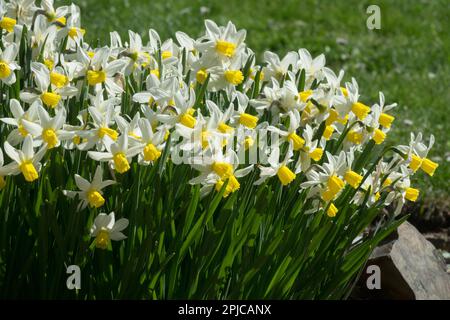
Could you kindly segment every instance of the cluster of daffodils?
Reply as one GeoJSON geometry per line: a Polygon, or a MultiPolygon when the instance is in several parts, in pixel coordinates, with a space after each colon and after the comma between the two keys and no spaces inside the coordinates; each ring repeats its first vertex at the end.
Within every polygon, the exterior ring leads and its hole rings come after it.
{"type": "MultiPolygon", "coordinates": [[[[398,214],[406,200],[416,201],[420,192],[411,183],[411,176],[420,169],[432,176],[438,165],[427,157],[434,139],[430,137],[428,147],[422,139],[422,134],[412,135],[410,143],[392,148],[397,152],[372,160],[373,168],[361,167],[361,157],[385,141],[394,120],[392,113],[395,104],[385,104],[384,94],[380,93],[378,102],[371,104],[361,100],[356,79],[343,83],[343,70],[337,75],[325,65],[325,56],[314,57],[305,49],[288,53],[282,58],[271,52],[266,52],[260,65],[256,64],[255,54],[246,45],[246,30],[239,30],[230,22],[225,26],[219,26],[209,20],[205,20],[206,32],[196,40],[181,32],[176,32],[175,38],[162,41],[155,30],[150,29],[144,41],[138,33],[129,31],[128,38],[122,39],[117,32],[110,32],[110,45],[96,49],[83,40],[86,32],[81,25],[79,8],[75,5],[54,8],[53,0],[42,0],[39,7],[31,0],[0,0],[0,20],[1,140],[4,152],[0,149],[0,188],[5,188],[8,183],[20,183],[19,179],[4,180],[6,176],[22,175],[27,183],[36,182],[51,153],[78,153],[84,159],[98,163],[91,181],[74,173],[78,190],[65,190],[64,195],[80,199],[79,209],[103,207],[105,200],[103,189],[117,182],[117,175],[126,175],[134,162],[139,166],[155,166],[165,152],[171,154],[166,161],[175,161],[175,155],[181,152],[189,155],[182,164],[191,166],[193,174],[190,184],[201,184],[201,193],[222,192],[225,198],[239,190],[244,176],[254,172],[257,176],[255,185],[271,183],[305,192],[311,204],[310,212],[325,211],[331,218],[338,214],[337,200],[344,190],[355,189],[350,204],[369,206],[394,204],[398,214]],[[249,154],[256,150],[257,156],[252,163],[237,154],[249,154]],[[112,180],[104,180],[104,166],[111,172],[112,180]]],[[[129,224],[125,218],[115,222],[114,214],[99,214],[91,231],[99,248],[106,248],[110,241],[126,238],[121,232],[129,224]]]]}

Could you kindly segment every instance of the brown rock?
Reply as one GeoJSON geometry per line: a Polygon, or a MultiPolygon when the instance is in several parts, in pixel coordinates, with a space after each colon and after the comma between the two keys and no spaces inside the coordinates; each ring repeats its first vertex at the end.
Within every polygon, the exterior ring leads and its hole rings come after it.
{"type": "Polygon", "coordinates": [[[381,289],[376,289],[368,290],[366,284],[367,277],[371,275],[364,270],[352,297],[354,298],[373,299],[406,299],[429,300],[450,300],[450,276],[446,271],[446,265],[442,256],[436,248],[418,232],[416,228],[406,221],[397,230],[398,238],[376,248],[368,261],[367,266],[374,265],[378,265],[380,269],[381,281],[381,289]]]}

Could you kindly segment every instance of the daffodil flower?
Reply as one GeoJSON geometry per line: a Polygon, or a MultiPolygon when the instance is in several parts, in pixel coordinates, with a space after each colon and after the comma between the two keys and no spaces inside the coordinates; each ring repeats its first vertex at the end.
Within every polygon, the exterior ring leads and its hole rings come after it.
{"type": "Polygon", "coordinates": [[[29,133],[25,128],[22,121],[25,120],[32,122],[36,122],[38,120],[37,109],[39,105],[39,101],[34,102],[28,109],[27,111],[24,111],[19,101],[15,99],[10,99],[10,110],[14,118],[1,118],[0,121],[1,121],[16,128],[8,134],[7,141],[13,146],[15,146],[23,141],[24,139],[29,133]]]}
{"type": "Polygon", "coordinates": [[[135,144],[139,142],[142,138],[142,134],[139,126],[140,114],[141,113],[136,113],[133,118],[129,121],[124,118],[124,117],[120,115],[116,115],[115,118],[115,123],[116,123],[119,130],[122,134],[126,132],[127,132],[129,137],[131,140],[131,144],[135,144]]]}
{"type": "Polygon", "coordinates": [[[24,0],[13,0],[6,3],[7,15],[11,17],[16,17],[17,23],[26,25],[30,27],[32,21],[35,10],[35,6],[34,1],[24,0]]]}
{"type": "Polygon", "coordinates": [[[235,98],[237,102],[237,111],[236,109],[232,118],[233,119],[233,123],[237,125],[241,125],[250,129],[253,129],[257,126],[259,119],[258,117],[247,112],[246,112],[249,105],[249,101],[248,97],[240,92],[235,92],[235,98]]]}
{"type": "Polygon", "coordinates": [[[233,114],[233,105],[231,104],[226,108],[224,112],[217,106],[217,104],[210,100],[206,100],[206,106],[209,112],[210,117],[214,119],[215,129],[223,134],[231,134],[234,130],[234,128],[228,124],[230,124],[230,120],[233,114]]]}
{"type": "MultiPolygon", "coordinates": [[[[365,202],[366,207],[371,207],[380,199],[382,190],[380,187],[378,178],[375,174],[371,174],[366,178],[364,182],[360,187],[361,190],[357,192],[353,198],[350,202],[357,205],[361,205],[365,202]]],[[[393,201],[391,200],[389,194],[385,201],[389,202],[393,201]]]]}
{"type": "MultiPolygon", "coordinates": [[[[25,102],[30,104],[39,99],[46,107],[53,109],[61,107],[62,99],[73,96],[79,91],[75,88],[65,84],[67,80],[64,75],[58,73],[57,81],[54,76],[52,80],[51,74],[47,67],[43,64],[38,62],[33,62],[31,67],[35,77],[36,87],[31,92],[27,90],[20,92],[20,99],[25,102]],[[53,85],[53,83],[57,83],[59,85],[53,85]]],[[[55,75],[56,71],[52,74],[55,75]]]]}
{"type": "Polygon", "coordinates": [[[435,171],[439,165],[439,164],[433,161],[427,157],[430,150],[434,146],[435,139],[433,135],[431,135],[429,140],[429,144],[427,147],[422,141],[422,135],[420,132],[416,137],[412,132],[411,135],[410,146],[399,146],[398,149],[402,151],[408,155],[408,166],[414,173],[420,168],[429,175],[433,176],[435,171]]]}
{"type": "Polygon", "coordinates": [[[223,77],[223,66],[218,65],[216,61],[210,57],[206,56],[203,56],[193,62],[191,67],[192,71],[191,75],[192,81],[194,81],[199,85],[203,85],[209,76],[209,80],[207,89],[211,91],[212,85],[209,83],[216,83],[220,77],[223,77]]]}
{"type": "MultiPolygon", "coordinates": [[[[241,69],[243,64],[242,55],[233,58],[226,64],[218,65],[208,68],[203,68],[200,70],[205,70],[206,76],[210,74],[210,77],[207,88],[212,92],[216,92],[222,90],[229,92],[233,91],[233,89],[240,85],[244,83],[244,75],[241,69]]],[[[199,71],[197,71],[196,76],[198,82],[202,83],[199,78],[199,71]]],[[[200,61],[204,61],[204,59],[201,59],[200,61]]]]}
{"type": "MultiPolygon", "coordinates": [[[[35,49],[43,48],[42,56],[46,65],[51,69],[56,65],[55,60],[59,58],[54,54],[56,50],[54,43],[56,38],[58,34],[57,30],[59,30],[55,24],[49,24],[48,19],[43,15],[35,11],[33,30],[31,36],[31,47],[35,49]],[[44,43],[48,43],[49,44],[44,46],[44,43]]],[[[29,28],[32,25],[28,25],[29,28]]]]}
{"type": "Polygon", "coordinates": [[[306,171],[307,181],[301,184],[301,188],[304,189],[317,186],[322,198],[325,202],[329,202],[335,199],[335,198],[341,191],[345,185],[344,178],[345,173],[348,172],[348,167],[346,161],[346,153],[342,151],[338,156],[334,156],[328,152],[326,152],[327,161],[320,166],[315,164],[314,169],[306,171]]]}
{"type": "Polygon", "coordinates": [[[81,149],[80,146],[83,142],[84,138],[83,140],[80,136],[79,133],[83,131],[86,126],[82,114],[77,115],[77,119],[80,123],[77,125],[73,125],[67,124],[63,125],[63,129],[73,138],[61,141],[63,148],[67,150],[72,150],[76,148],[81,149]]]}
{"type": "Polygon", "coordinates": [[[119,59],[111,61],[109,61],[110,53],[110,48],[104,47],[96,51],[91,61],[89,68],[86,72],[87,83],[91,86],[97,86],[103,84],[105,85],[107,91],[112,95],[116,95],[122,93],[123,89],[120,83],[116,79],[116,75],[122,72],[127,62],[123,59],[119,59]]]}
{"type": "MultiPolygon", "coordinates": [[[[323,73],[325,77],[326,81],[327,88],[329,89],[330,93],[333,97],[333,99],[342,98],[340,97],[344,98],[344,99],[339,101],[345,103],[345,97],[348,95],[346,88],[341,87],[341,82],[344,76],[344,70],[340,70],[338,75],[332,70],[326,67],[323,68],[323,73]]],[[[335,105],[337,101],[333,100],[334,101],[333,106],[335,105]]]]}
{"type": "Polygon", "coordinates": [[[173,43],[172,38],[165,41],[161,41],[159,34],[153,29],[149,29],[149,50],[151,54],[156,55],[160,50],[161,57],[161,61],[166,68],[169,64],[170,65],[176,64],[178,61],[179,48],[173,43]]]}
{"type": "Polygon", "coordinates": [[[278,102],[277,107],[284,113],[288,113],[292,111],[301,111],[305,108],[307,104],[307,100],[315,94],[310,90],[305,91],[299,93],[296,85],[294,81],[287,79],[278,93],[278,102]]]}
{"type": "MultiPolygon", "coordinates": [[[[158,76],[154,74],[150,74],[146,80],[146,87],[148,91],[139,92],[133,95],[133,100],[138,103],[153,106],[151,105],[155,104],[163,109],[171,104],[177,103],[174,101],[176,94],[180,91],[180,87],[178,82],[176,78],[171,77],[162,81],[159,80],[158,76]]],[[[190,96],[189,102],[195,101],[195,96],[190,96]]],[[[194,105],[192,103],[186,108],[190,108],[194,105]]],[[[178,93],[179,97],[184,95],[182,93],[178,93]]]]}
{"type": "Polygon", "coordinates": [[[283,161],[279,163],[280,152],[280,148],[277,147],[273,149],[268,159],[269,167],[260,166],[260,177],[255,183],[255,185],[259,185],[269,178],[273,176],[277,175],[282,185],[285,186],[289,184],[295,180],[297,172],[293,172],[289,167],[289,163],[293,161],[292,157],[293,155],[293,143],[290,141],[288,150],[283,161]]]}
{"type": "MultiPolygon", "coordinates": [[[[255,108],[259,115],[262,115],[266,110],[271,112],[271,114],[276,116],[280,113],[281,107],[280,101],[282,94],[281,92],[282,88],[277,80],[272,78],[270,81],[271,83],[263,88],[261,97],[256,98],[249,101],[250,105],[255,108]]],[[[297,91],[297,89],[294,90],[297,91]]]]}
{"type": "Polygon", "coordinates": [[[16,79],[15,70],[20,70],[20,66],[15,62],[16,57],[18,53],[18,47],[16,43],[12,43],[7,45],[3,52],[0,48],[0,79],[3,83],[7,85],[11,85],[15,83],[16,79]]]}
{"type": "Polygon", "coordinates": [[[200,148],[207,149],[210,140],[220,141],[224,147],[228,143],[234,131],[234,128],[227,124],[233,112],[232,104],[229,107],[224,114],[222,113],[216,104],[208,100],[206,106],[210,114],[210,117],[205,119],[201,114],[198,114],[197,118],[192,118],[195,120],[195,124],[193,128],[189,127],[190,123],[186,123],[186,118],[180,117],[180,123],[176,125],[176,130],[174,131],[185,139],[180,145],[180,150],[199,150],[200,148]]]}
{"type": "MultiPolygon", "coordinates": [[[[7,31],[8,34],[13,32],[15,27],[17,24],[17,20],[13,18],[7,16],[7,10],[5,2],[2,0],[0,2],[0,28],[7,31]]],[[[5,37],[5,41],[6,39],[8,37],[5,37]]]]}
{"type": "Polygon", "coordinates": [[[237,169],[239,165],[239,160],[237,154],[232,150],[224,154],[220,143],[211,143],[211,147],[199,157],[193,157],[191,164],[193,168],[200,172],[200,175],[190,180],[189,183],[194,185],[197,184],[202,184],[202,187],[200,191],[202,197],[208,194],[214,189],[218,192],[220,191],[226,181],[228,180],[223,196],[225,197],[241,188],[237,178],[244,177],[253,170],[253,165],[251,165],[241,169],[237,169]]]}
{"type": "Polygon", "coordinates": [[[286,80],[282,87],[276,79],[272,79],[270,86],[264,87],[263,92],[264,93],[262,97],[257,99],[252,99],[250,103],[257,111],[260,114],[266,110],[271,112],[275,122],[277,122],[281,116],[294,110],[301,111],[305,108],[306,104],[299,95],[296,84],[291,80],[286,80]]]}
{"type": "Polygon", "coordinates": [[[129,61],[125,69],[124,74],[128,76],[135,71],[140,71],[134,74],[138,74],[142,71],[138,68],[149,65],[153,58],[147,51],[142,44],[142,40],[139,34],[130,30],[128,31],[129,37],[129,41],[128,48],[124,49],[120,36],[117,32],[111,32],[111,49],[117,51],[117,55],[121,55],[127,57],[129,61]]]}
{"type": "Polygon", "coordinates": [[[357,83],[355,79],[353,77],[352,79],[352,83],[347,83],[346,86],[347,98],[348,102],[347,104],[348,110],[350,110],[355,117],[361,121],[365,119],[370,112],[371,108],[363,103],[359,101],[359,88],[357,83]]]}
{"type": "MultiPolygon", "coordinates": [[[[236,138],[237,144],[236,142],[235,150],[240,155],[245,151],[250,150],[250,157],[254,157],[256,163],[257,152],[258,148],[262,150],[266,150],[268,142],[266,138],[267,136],[267,132],[268,122],[265,121],[258,124],[255,129],[250,129],[243,126],[238,127],[235,131],[234,135],[236,138]]],[[[263,151],[261,155],[265,155],[265,152],[263,151]]]]}
{"type": "Polygon", "coordinates": [[[81,15],[79,7],[72,3],[68,9],[69,13],[67,18],[65,32],[67,32],[68,37],[67,42],[68,40],[67,47],[76,51],[76,47],[80,44],[80,42],[83,38],[87,30],[81,27],[81,15]]]}
{"type": "Polygon", "coordinates": [[[107,249],[110,244],[110,240],[117,241],[123,240],[127,237],[121,232],[128,226],[129,222],[125,217],[115,221],[115,216],[113,211],[109,214],[101,213],[95,218],[94,223],[90,231],[91,237],[95,237],[95,243],[97,248],[102,249],[107,249]]]}
{"type": "Polygon", "coordinates": [[[196,61],[198,60],[198,56],[199,56],[198,52],[195,47],[196,43],[196,40],[192,38],[185,33],[178,30],[175,34],[177,40],[180,46],[180,50],[184,49],[186,51],[187,57],[187,62],[190,66],[191,65],[196,61]]]}
{"type": "Polygon", "coordinates": [[[22,173],[24,177],[27,182],[32,182],[38,179],[41,166],[40,162],[47,150],[47,146],[45,145],[40,148],[37,153],[34,152],[33,145],[33,140],[30,134],[23,141],[22,149],[18,150],[13,147],[7,142],[4,143],[4,149],[6,153],[14,162],[9,164],[7,169],[11,175],[16,175],[22,173]]]}
{"type": "Polygon", "coordinates": [[[348,115],[351,109],[350,105],[347,98],[348,94],[346,88],[342,88],[340,84],[345,72],[342,69],[337,76],[331,69],[324,67],[322,71],[324,75],[327,83],[313,91],[311,97],[318,102],[321,106],[326,107],[326,110],[318,110],[309,100],[305,110],[306,114],[302,114],[302,118],[308,116],[318,123],[319,123],[326,119],[326,129],[330,130],[330,127],[341,129],[340,132],[343,132],[343,127],[347,122],[349,117],[348,115]]]}
{"type": "Polygon", "coordinates": [[[41,3],[43,14],[45,15],[49,22],[58,22],[61,26],[65,26],[66,22],[66,20],[65,16],[67,15],[68,11],[68,6],[62,6],[55,9],[54,6],[54,1],[52,0],[42,0],[41,3]]]}
{"type": "Polygon", "coordinates": [[[304,147],[305,141],[302,137],[297,134],[297,131],[300,126],[300,114],[296,111],[292,111],[288,113],[289,119],[289,127],[287,131],[285,131],[273,126],[268,126],[267,130],[274,132],[278,134],[282,137],[284,141],[291,142],[293,143],[293,151],[297,151],[304,147]]]}
{"type": "Polygon", "coordinates": [[[89,107],[88,110],[89,114],[92,118],[93,122],[93,128],[87,130],[83,130],[76,133],[82,140],[78,147],[82,150],[88,150],[95,146],[97,147],[97,150],[102,151],[104,150],[107,139],[114,141],[118,139],[119,134],[116,130],[110,127],[114,124],[114,112],[115,114],[114,106],[109,103],[106,107],[106,111],[103,116],[96,107],[89,107]]]}
{"type": "Polygon", "coordinates": [[[166,132],[165,126],[155,133],[154,134],[150,121],[144,117],[139,120],[139,126],[142,136],[138,143],[141,147],[141,151],[139,154],[138,159],[139,163],[144,164],[148,164],[155,161],[161,157],[162,151],[164,147],[164,143],[166,132]]]}
{"type": "Polygon", "coordinates": [[[176,123],[192,129],[196,126],[197,120],[194,114],[197,110],[193,108],[195,103],[195,92],[191,89],[188,96],[180,92],[179,92],[174,95],[170,105],[165,108],[161,109],[161,112],[157,114],[156,118],[162,123],[173,127],[176,123]]]}
{"type": "Polygon", "coordinates": [[[126,172],[130,169],[130,163],[132,158],[140,152],[140,146],[136,146],[128,149],[128,134],[124,133],[118,138],[117,142],[113,142],[110,138],[106,145],[107,152],[103,152],[89,151],[88,154],[93,160],[98,161],[110,161],[113,167],[117,172],[122,174],[126,172]]]}
{"type": "MultiPolygon", "coordinates": [[[[293,51],[287,53],[282,59],[276,54],[267,50],[264,54],[264,60],[267,64],[263,69],[264,76],[269,79],[274,78],[278,81],[281,81],[283,77],[287,74],[290,68],[297,68],[297,62],[299,57],[297,53],[293,51]]],[[[296,74],[296,69],[292,71],[296,74]]]]}
{"type": "Polygon", "coordinates": [[[379,122],[381,114],[381,109],[379,105],[375,105],[371,108],[371,112],[363,121],[367,134],[366,136],[371,138],[375,143],[375,144],[379,144],[383,143],[386,138],[387,132],[390,130],[387,128],[382,128],[379,122]]]}
{"type": "Polygon", "coordinates": [[[26,120],[22,120],[23,125],[25,130],[33,136],[36,146],[40,146],[42,144],[46,144],[48,149],[51,149],[59,146],[62,141],[68,140],[73,138],[75,134],[74,132],[70,132],[62,129],[64,123],[66,118],[66,113],[65,109],[60,109],[53,118],[49,115],[47,111],[40,105],[37,106],[37,111],[39,118],[39,123],[26,120]]]}
{"type": "Polygon", "coordinates": [[[110,112],[111,106],[113,110],[110,117],[114,117],[121,114],[121,99],[115,96],[107,95],[106,94],[107,98],[105,98],[105,90],[101,89],[95,92],[97,93],[89,96],[90,100],[90,104],[89,107],[96,109],[101,116],[106,116],[110,112]]]}
{"type": "Polygon", "coordinates": [[[246,36],[246,31],[244,30],[237,31],[235,26],[229,21],[226,27],[218,27],[212,20],[205,20],[206,34],[204,41],[196,43],[196,49],[204,55],[222,61],[226,61],[240,54],[245,47],[244,41],[246,36]]]}
{"type": "Polygon", "coordinates": [[[397,106],[397,103],[389,104],[390,105],[385,105],[385,97],[383,93],[379,91],[379,104],[375,104],[374,106],[378,108],[380,113],[379,118],[379,122],[384,128],[389,129],[395,119],[396,118],[392,116],[393,115],[386,113],[391,110],[397,106]]]}
{"type": "Polygon", "coordinates": [[[161,61],[165,66],[170,65],[172,65],[178,62],[179,49],[172,39],[168,39],[162,43],[161,46],[160,50],[161,54],[161,61]]]}
{"type": "Polygon", "coordinates": [[[64,190],[63,193],[70,198],[75,198],[73,197],[78,196],[81,201],[78,207],[78,210],[82,210],[88,206],[88,205],[93,208],[98,208],[104,205],[105,201],[102,190],[103,189],[108,186],[117,183],[112,180],[102,180],[103,173],[102,166],[98,165],[93,178],[92,183],[75,173],[75,182],[77,186],[81,191],[76,191],[64,190]]]}
{"type": "Polygon", "coordinates": [[[360,124],[356,124],[354,125],[353,125],[351,130],[348,131],[343,144],[343,148],[344,150],[348,150],[354,148],[356,148],[360,150],[370,138],[369,133],[365,130],[364,126],[358,125],[360,124]]]}
{"type": "Polygon", "coordinates": [[[223,146],[227,144],[227,139],[229,136],[228,134],[224,134],[217,130],[218,124],[215,118],[211,117],[205,120],[200,113],[196,118],[194,127],[189,127],[183,124],[176,124],[175,129],[175,133],[184,139],[178,144],[179,149],[185,151],[191,151],[195,154],[210,147],[212,142],[219,142],[223,146]]]}
{"type": "Polygon", "coordinates": [[[311,165],[312,161],[316,162],[321,159],[324,151],[324,139],[319,140],[313,139],[314,135],[316,129],[313,129],[310,125],[306,125],[303,132],[302,137],[304,141],[304,145],[300,150],[300,156],[295,166],[297,169],[295,170],[299,172],[302,171],[307,171],[311,165]]]}
{"type": "Polygon", "coordinates": [[[322,80],[323,76],[323,69],[325,65],[325,56],[322,54],[313,59],[311,55],[308,50],[303,48],[298,51],[299,57],[297,69],[298,70],[304,69],[306,77],[306,83],[311,84],[314,79],[322,80]]]}
{"type": "Polygon", "coordinates": [[[408,201],[415,202],[419,198],[420,190],[411,186],[410,173],[409,169],[403,164],[400,168],[400,172],[396,173],[396,177],[394,179],[397,181],[391,185],[392,191],[390,195],[391,201],[386,204],[390,204],[390,202],[396,202],[394,213],[396,215],[398,215],[406,202],[408,201]]]}
{"type": "Polygon", "coordinates": [[[14,31],[14,27],[15,27],[17,22],[16,19],[10,18],[6,16],[3,16],[0,20],[0,27],[10,33],[14,31]]]}

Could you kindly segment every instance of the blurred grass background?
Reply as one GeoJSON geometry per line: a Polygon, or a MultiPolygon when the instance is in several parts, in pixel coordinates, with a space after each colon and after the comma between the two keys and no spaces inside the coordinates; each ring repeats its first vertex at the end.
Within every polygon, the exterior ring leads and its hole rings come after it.
{"type": "MultiPolygon", "coordinates": [[[[129,29],[139,32],[147,42],[149,27],[158,31],[163,40],[173,36],[179,29],[196,38],[204,31],[203,20],[209,18],[224,26],[229,19],[239,28],[247,29],[247,44],[261,57],[264,50],[270,50],[282,56],[287,52],[305,47],[314,55],[325,53],[328,65],[336,71],[342,68],[346,73],[344,80],[350,80],[353,75],[358,81],[362,95],[361,100],[369,104],[378,101],[378,91],[383,91],[388,103],[396,102],[400,105],[395,111],[396,121],[389,138],[398,143],[409,144],[409,133],[422,131],[427,138],[432,132],[436,138],[436,144],[429,157],[440,164],[434,177],[430,178],[421,172],[415,175],[424,197],[429,203],[440,199],[448,203],[450,171],[450,141],[449,137],[450,107],[450,37],[450,2],[446,0],[428,0],[371,1],[349,0],[344,1],[292,0],[217,0],[211,1],[189,0],[75,0],[82,10],[82,25],[87,30],[86,39],[92,44],[108,44],[110,31],[117,30],[125,39],[129,29]],[[366,9],[371,3],[381,7],[381,30],[368,30],[366,26],[366,9]]],[[[56,0],[54,5],[68,4],[72,1],[56,0]]]]}

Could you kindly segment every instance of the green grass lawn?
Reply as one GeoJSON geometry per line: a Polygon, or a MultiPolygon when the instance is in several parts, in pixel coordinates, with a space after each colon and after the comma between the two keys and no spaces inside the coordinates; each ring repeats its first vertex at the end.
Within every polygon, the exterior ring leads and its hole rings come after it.
{"type": "MultiPolygon", "coordinates": [[[[420,172],[417,176],[424,196],[429,199],[448,198],[450,173],[450,141],[448,132],[450,119],[450,60],[450,40],[448,34],[450,27],[450,4],[447,0],[437,1],[370,1],[348,0],[339,2],[306,0],[231,0],[223,1],[179,0],[80,0],[75,2],[81,7],[83,25],[87,30],[86,39],[94,44],[98,39],[103,45],[109,42],[109,31],[116,30],[126,37],[128,28],[138,32],[147,39],[149,27],[156,29],[163,39],[174,36],[175,31],[181,30],[197,38],[203,31],[203,20],[207,18],[215,20],[219,24],[225,24],[229,19],[239,27],[247,29],[247,44],[261,56],[268,49],[282,55],[289,51],[304,47],[314,55],[325,53],[328,65],[336,71],[341,68],[346,71],[345,81],[354,76],[359,82],[363,102],[371,103],[378,100],[378,91],[384,91],[388,102],[398,102],[399,106],[395,111],[397,120],[390,136],[394,141],[409,143],[409,131],[421,131],[427,136],[432,132],[436,138],[436,144],[430,157],[441,164],[432,180],[420,172]],[[381,6],[382,30],[369,31],[366,27],[366,8],[372,3],[381,6]]],[[[56,1],[56,6],[70,1],[56,1]]]]}

